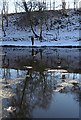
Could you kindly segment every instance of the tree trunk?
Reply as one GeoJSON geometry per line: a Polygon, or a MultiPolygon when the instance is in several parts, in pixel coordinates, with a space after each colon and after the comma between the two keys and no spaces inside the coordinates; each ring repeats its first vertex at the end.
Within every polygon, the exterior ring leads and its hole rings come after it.
{"type": "Polygon", "coordinates": [[[6,27],[8,27],[8,14],[6,14],[6,27]]]}
{"type": "Polygon", "coordinates": [[[2,12],[2,31],[4,31],[3,22],[3,9],[2,12]]]}
{"type": "Polygon", "coordinates": [[[42,40],[42,19],[40,19],[40,35],[39,39],[42,40]]]}
{"type": "MultiPolygon", "coordinates": [[[[36,38],[39,38],[41,40],[42,39],[42,23],[43,23],[42,16],[41,16],[41,18],[40,18],[40,36],[39,35],[38,36],[33,27],[33,23],[31,18],[31,11],[29,11],[25,0],[22,0],[23,2],[22,2],[26,12],[30,23],[30,26],[32,31],[36,38]]],[[[42,15],[42,14],[41,14],[42,15]]]]}
{"type": "Polygon", "coordinates": [[[8,4],[7,2],[7,6],[6,17],[6,25],[8,28],[8,4]]]}
{"type": "Polygon", "coordinates": [[[42,31],[43,19],[43,11],[39,11],[40,13],[40,35],[39,40],[42,41],[42,31]]]}
{"type": "Polygon", "coordinates": [[[24,6],[26,12],[28,12],[28,8],[26,2],[24,1],[22,2],[24,6]]]}
{"type": "Polygon", "coordinates": [[[31,29],[36,38],[40,38],[39,37],[35,32],[31,23],[30,22],[31,29]]]}
{"type": "Polygon", "coordinates": [[[33,24],[31,19],[31,15],[30,10],[28,13],[30,24],[31,29],[36,38],[40,38],[39,37],[36,33],[33,28],[33,24]]]}

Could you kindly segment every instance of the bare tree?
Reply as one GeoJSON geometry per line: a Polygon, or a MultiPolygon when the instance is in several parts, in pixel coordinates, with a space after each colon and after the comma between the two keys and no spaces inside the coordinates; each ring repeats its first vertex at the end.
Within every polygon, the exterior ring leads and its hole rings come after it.
{"type": "Polygon", "coordinates": [[[24,6],[26,12],[28,12],[28,9],[27,4],[25,0],[22,0],[22,2],[24,6]]]}
{"type": "Polygon", "coordinates": [[[17,5],[15,0],[14,0],[15,12],[16,14],[17,12],[17,5]]]}
{"type": "Polygon", "coordinates": [[[8,28],[8,1],[7,0],[3,0],[3,9],[4,17],[6,20],[6,25],[8,28]]]}
{"type": "Polygon", "coordinates": [[[4,18],[6,21],[6,27],[8,27],[8,1],[4,0],[3,0],[2,13],[1,11],[2,19],[2,31],[4,32],[4,36],[6,36],[4,26],[4,18]]]}
{"type": "Polygon", "coordinates": [[[51,0],[50,1],[50,11],[51,9],[51,0]]]}
{"type": "Polygon", "coordinates": [[[78,7],[78,0],[74,0],[74,9],[75,11],[78,7]]]}
{"type": "Polygon", "coordinates": [[[62,0],[62,9],[65,10],[66,8],[66,4],[65,0],[62,0]]]}
{"type": "Polygon", "coordinates": [[[53,10],[55,10],[55,0],[53,0],[53,10]]]}
{"type": "Polygon", "coordinates": [[[61,0],[62,2],[62,13],[65,14],[66,4],[65,0],[61,0]]]}
{"type": "Polygon", "coordinates": [[[74,1],[74,11],[75,9],[75,4],[76,4],[75,0],[74,1]]]}
{"type": "Polygon", "coordinates": [[[39,39],[42,40],[42,33],[43,29],[42,31],[43,23],[43,19],[44,15],[43,17],[44,11],[46,8],[46,2],[43,1],[43,3],[38,2],[38,6],[39,12],[40,18],[39,16],[40,20],[40,34],[39,39]]]}
{"type": "Polygon", "coordinates": [[[6,19],[6,25],[8,28],[8,1],[6,4],[6,13],[5,11],[6,19]]]}
{"type": "MultiPolygon", "coordinates": [[[[31,29],[33,33],[35,36],[35,37],[39,37],[35,32],[33,28],[33,23],[31,17],[31,11],[29,11],[32,9],[31,7],[30,10],[29,10],[28,11],[28,7],[29,1],[28,3],[28,4],[27,4],[25,0],[22,0],[23,5],[28,16],[28,18],[30,22],[31,29]]],[[[30,3],[31,5],[31,0],[30,3]]]]}
{"type": "Polygon", "coordinates": [[[30,22],[30,26],[32,31],[36,38],[39,38],[41,41],[42,37],[42,31],[43,17],[43,13],[42,15],[43,12],[46,8],[44,1],[43,3],[35,1],[36,0],[31,1],[31,0],[27,2],[24,0],[22,0],[23,5],[28,16],[28,18],[30,22]],[[32,14],[31,16],[32,12],[31,11],[35,10],[36,8],[39,12],[39,16],[40,15],[38,19],[39,19],[40,23],[40,35],[38,35],[35,31],[33,27],[33,23],[32,14]]]}
{"type": "Polygon", "coordinates": [[[3,20],[3,8],[1,12],[2,20],[2,31],[4,31],[3,20]]]}

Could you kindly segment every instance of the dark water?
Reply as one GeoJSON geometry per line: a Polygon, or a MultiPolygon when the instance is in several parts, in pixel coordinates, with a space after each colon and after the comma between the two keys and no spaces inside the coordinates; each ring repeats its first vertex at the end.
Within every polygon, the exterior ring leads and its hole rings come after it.
{"type": "Polygon", "coordinates": [[[81,65],[80,67],[81,60],[81,56],[80,55],[81,49],[56,48],[56,49],[52,47],[46,48],[18,48],[4,47],[2,51],[2,67],[0,70],[0,79],[1,77],[0,82],[2,93],[0,91],[0,95],[2,98],[2,114],[3,118],[55,118],[79,118],[80,116],[81,96],[81,65]],[[78,81],[78,85],[70,84],[70,80],[71,81],[78,81]],[[63,84],[64,88],[60,85],[63,84]]]}

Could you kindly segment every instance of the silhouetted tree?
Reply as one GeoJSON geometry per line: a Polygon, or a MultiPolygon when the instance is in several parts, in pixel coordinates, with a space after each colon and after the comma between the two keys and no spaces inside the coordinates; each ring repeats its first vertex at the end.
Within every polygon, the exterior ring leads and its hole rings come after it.
{"type": "Polygon", "coordinates": [[[46,5],[43,1],[43,3],[32,0],[34,1],[31,1],[31,0],[27,2],[24,0],[22,0],[23,5],[28,16],[28,18],[30,22],[31,29],[36,38],[40,38],[38,39],[42,40],[42,32],[43,18],[43,13],[42,15],[43,12],[46,8],[45,4],[46,5]],[[33,20],[31,15],[31,11],[35,10],[36,8],[39,12],[39,18],[38,18],[40,22],[40,35],[38,35],[35,31],[33,27],[33,20]]]}

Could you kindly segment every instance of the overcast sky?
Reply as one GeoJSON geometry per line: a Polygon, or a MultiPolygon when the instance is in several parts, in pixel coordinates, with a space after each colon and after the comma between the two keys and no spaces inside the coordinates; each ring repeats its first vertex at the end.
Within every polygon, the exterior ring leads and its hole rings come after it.
{"type": "MultiPolygon", "coordinates": [[[[15,1],[20,1],[21,2],[21,0],[8,0],[9,3],[9,13],[12,13],[15,12],[15,7],[14,7],[14,3],[15,1]]],[[[68,8],[68,2],[69,2],[70,8],[73,8],[74,3],[73,4],[74,0],[65,0],[67,4],[66,4],[66,6],[68,8]]],[[[55,0],[55,6],[57,10],[59,8],[60,9],[61,7],[59,6],[61,4],[61,0],[55,0]],[[57,9],[57,6],[59,6],[57,9]]],[[[2,2],[3,0],[0,0],[0,11],[1,11],[1,5],[2,5],[2,2]]],[[[49,5],[50,0],[46,0],[49,5]]],[[[54,0],[51,0],[52,3],[54,0]]],[[[41,1],[41,0],[37,0],[37,1],[41,1]]],[[[29,1],[29,0],[26,0],[26,1],[29,1]]],[[[19,11],[19,8],[18,11],[19,11]]],[[[43,1],[43,0],[42,0],[43,1]]]]}

